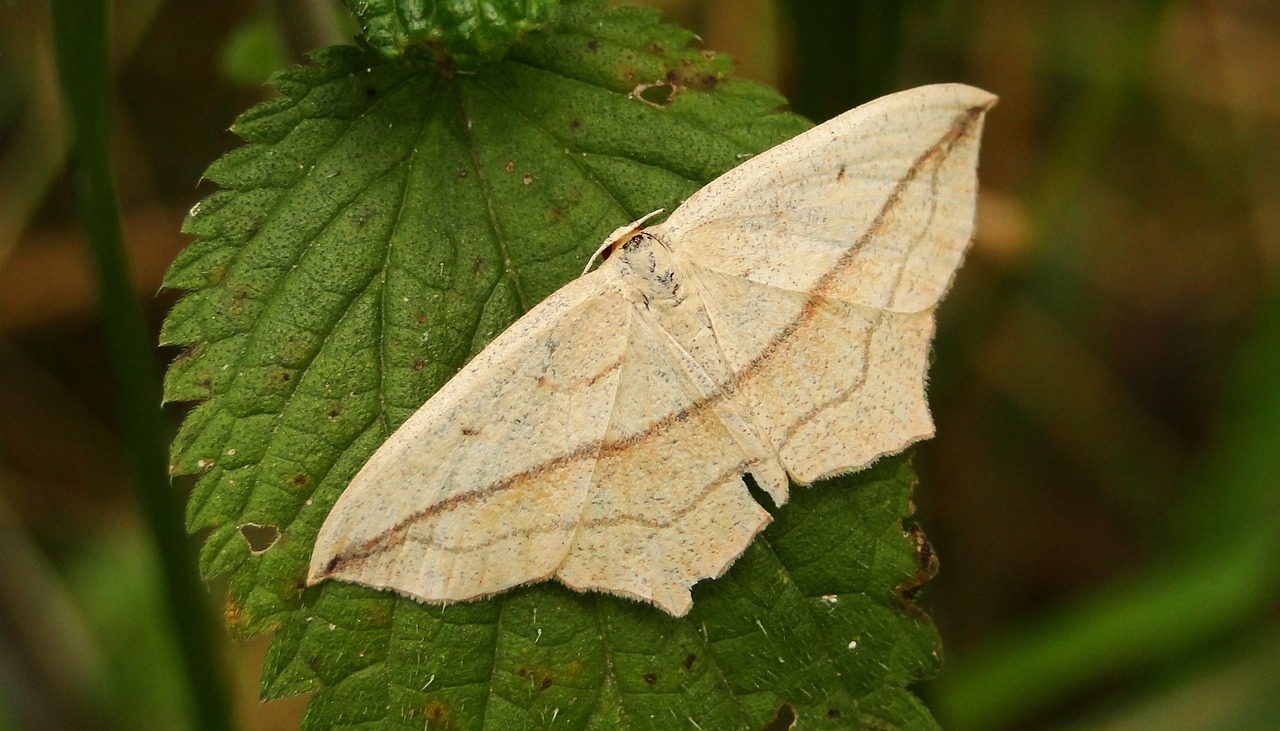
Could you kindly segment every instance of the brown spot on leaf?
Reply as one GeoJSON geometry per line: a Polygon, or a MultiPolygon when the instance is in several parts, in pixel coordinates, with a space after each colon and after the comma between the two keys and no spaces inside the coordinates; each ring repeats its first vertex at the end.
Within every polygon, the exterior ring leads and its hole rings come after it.
{"type": "Polygon", "coordinates": [[[445,721],[448,714],[448,708],[446,704],[437,700],[433,700],[423,709],[426,716],[435,728],[452,726],[445,721]]]}
{"type": "Polygon", "coordinates": [[[425,367],[426,363],[424,359],[420,358],[414,361],[413,366],[414,371],[422,371],[425,367]]]}
{"type": "Polygon", "coordinates": [[[576,131],[580,129],[582,125],[580,120],[575,119],[570,122],[569,126],[571,131],[576,131]]]}
{"type": "Polygon", "coordinates": [[[827,718],[832,719],[837,719],[841,717],[841,710],[832,708],[827,711],[826,714],[827,718]]]}
{"type": "Polygon", "coordinates": [[[305,473],[299,473],[290,480],[291,484],[297,487],[302,487],[308,484],[309,478],[305,473]]]}
{"type": "Polygon", "coordinates": [[[424,313],[419,313],[414,316],[415,322],[420,325],[428,322],[428,316],[424,313]]]}
{"type": "Polygon", "coordinates": [[[643,676],[643,679],[646,684],[651,686],[655,685],[658,681],[657,675],[652,673],[648,673],[643,676]]]}
{"type": "Polygon", "coordinates": [[[921,587],[935,576],[939,568],[939,563],[931,545],[918,525],[912,525],[904,529],[904,534],[914,545],[914,553],[916,558],[917,570],[915,574],[896,588],[896,595],[898,602],[905,610],[915,614],[924,614],[921,610],[912,603],[921,587]]]}
{"type": "Polygon", "coordinates": [[[587,46],[588,50],[594,53],[599,51],[599,44],[597,40],[591,39],[593,40],[588,41],[587,46]]]}
{"type": "Polygon", "coordinates": [[[243,608],[229,593],[224,606],[224,620],[227,626],[231,631],[233,636],[237,636],[242,633],[245,623],[245,618],[243,608]]]}
{"type": "Polygon", "coordinates": [[[697,659],[696,654],[690,653],[684,660],[682,664],[686,670],[691,670],[693,666],[697,659]]]}
{"type": "Polygon", "coordinates": [[[841,164],[838,171],[836,178],[837,181],[843,181],[846,177],[846,164],[841,164]]]}
{"type": "Polygon", "coordinates": [[[504,166],[504,170],[508,173],[514,172],[515,168],[515,165],[513,161],[508,161],[504,166]]]}
{"type": "Polygon", "coordinates": [[[649,47],[649,51],[655,55],[662,56],[666,54],[666,50],[661,44],[657,42],[652,42],[649,47]]]}

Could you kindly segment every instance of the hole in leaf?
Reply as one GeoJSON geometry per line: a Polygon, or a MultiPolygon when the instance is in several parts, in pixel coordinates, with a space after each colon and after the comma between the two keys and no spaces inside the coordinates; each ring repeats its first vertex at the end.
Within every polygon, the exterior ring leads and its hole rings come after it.
{"type": "Polygon", "coordinates": [[[239,526],[239,531],[255,556],[264,553],[277,543],[280,537],[280,531],[276,526],[253,523],[244,523],[239,526]]]}
{"type": "Polygon", "coordinates": [[[793,707],[789,703],[785,703],[778,708],[770,722],[763,729],[763,731],[787,731],[795,727],[798,718],[793,707]]]}
{"type": "Polygon", "coordinates": [[[630,95],[656,108],[665,108],[678,92],[679,87],[673,83],[662,82],[650,84],[638,84],[630,95]]]}

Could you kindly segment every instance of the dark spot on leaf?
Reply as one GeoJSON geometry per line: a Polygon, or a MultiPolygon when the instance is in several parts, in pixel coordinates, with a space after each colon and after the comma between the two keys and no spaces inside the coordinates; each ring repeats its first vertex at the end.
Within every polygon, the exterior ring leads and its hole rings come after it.
{"type": "Polygon", "coordinates": [[[473,274],[477,274],[484,268],[485,260],[480,258],[476,258],[474,262],[473,267],[473,274]]]}
{"type": "Polygon", "coordinates": [[[686,670],[691,670],[693,666],[697,659],[696,654],[690,654],[683,660],[683,665],[686,670]]]}
{"type": "Polygon", "coordinates": [[[338,556],[334,556],[326,565],[325,573],[330,574],[335,571],[340,562],[340,558],[338,556]]]}
{"type": "Polygon", "coordinates": [[[414,361],[413,368],[416,371],[422,371],[425,367],[426,364],[424,359],[419,358],[414,361]]]}
{"type": "Polygon", "coordinates": [[[790,703],[785,703],[778,708],[770,722],[763,729],[763,731],[787,731],[795,726],[797,720],[797,716],[793,707],[790,703]]]}
{"type": "Polygon", "coordinates": [[[376,96],[377,92],[376,88],[372,86],[365,86],[365,93],[367,97],[372,97],[376,96]]]}
{"type": "Polygon", "coordinates": [[[470,427],[461,427],[461,434],[464,436],[476,436],[479,432],[478,430],[470,427]]]}
{"type": "Polygon", "coordinates": [[[302,487],[309,483],[309,478],[306,474],[300,473],[293,477],[290,481],[295,487],[302,487]]]}
{"type": "Polygon", "coordinates": [[[840,718],[842,714],[841,714],[840,710],[832,708],[827,711],[826,716],[830,719],[836,719],[840,718]]]}
{"type": "Polygon", "coordinates": [[[646,684],[652,686],[658,682],[658,678],[656,674],[651,673],[644,675],[643,679],[646,684]]]}
{"type": "Polygon", "coordinates": [[[678,72],[674,69],[669,69],[665,76],[666,80],[670,83],[674,83],[678,81],[680,77],[678,72]]]}
{"type": "Polygon", "coordinates": [[[595,39],[588,41],[587,46],[588,50],[594,53],[599,50],[599,44],[595,39]]]}
{"type": "Polygon", "coordinates": [[[447,715],[447,706],[443,703],[439,701],[432,701],[425,707],[425,714],[430,720],[438,723],[447,715]]]}
{"type": "Polygon", "coordinates": [[[580,120],[575,119],[570,122],[569,126],[572,131],[576,131],[580,129],[582,125],[580,120]]]}
{"type": "Polygon", "coordinates": [[[212,391],[213,383],[211,377],[205,376],[198,380],[198,385],[207,390],[212,391]]]}
{"type": "Polygon", "coordinates": [[[552,679],[549,677],[545,677],[541,682],[539,686],[541,690],[545,690],[551,687],[553,683],[552,679]]]}
{"type": "Polygon", "coordinates": [[[665,55],[666,50],[659,42],[653,42],[649,48],[650,52],[656,55],[661,56],[665,55]]]}
{"type": "Polygon", "coordinates": [[[331,405],[326,413],[329,418],[334,419],[338,418],[341,414],[341,407],[337,405],[331,405]]]}
{"type": "Polygon", "coordinates": [[[292,379],[292,374],[287,371],[283,371],[278,374],[279,380],[283,383],[288,383],[292,379]]]}
{"type": "Polygon", "coordinates": [[[461,178],[467,178],[468,176],[468,171],[464,169],[458,172],[458,177],[461,178]]]}
{"type": "Polygon", "coordinates": [[[419,313],[414,317],[416,324],[425,324],[428,320],[428,316],[424,313],[419,313]]]}
{"type": "Polygon", "coordinates": [[[519,667],[515,673],[520,677],[526,677],[528,673],[527,668],[523,667],[519,667]]]}
{"type": "Polygon", "coordinates": [[[550,217],[556,221],[563,220],[564,216],[564,211],[557,206],[550,208],[549,213],[550,217]]]}
{"type": "Polygon", "coordinates": [[[837,181],[841,181],[845,179],[846,175],[846,164],[841,164],[838,171],[836,178],[837,181]]]}
{"type": "Polygon", "coordinates": [[[259,524],[250,522],[239,525],[239,532],[249,546],[252,553],[261,554],[271,548],[280,539],[280,531],[276,526],[259,524]]]}

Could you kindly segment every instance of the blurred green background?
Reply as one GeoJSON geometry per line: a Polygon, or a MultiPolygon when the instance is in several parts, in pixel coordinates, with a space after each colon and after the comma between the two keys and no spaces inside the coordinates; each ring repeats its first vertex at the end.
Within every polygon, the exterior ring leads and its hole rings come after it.
{"type": "MultiPolygon", "coordinates": [[[[945,727],[957,729],[1275,729],[1280,727],[1280,84],[1280,5],[1271,0],[1013,3],[1007,0],[884,2],[841,0],[666,0],[650,3],[739,61],[739,74],[778,86],[801,113],[819,121],[884,92],[930,82],[963,80],[1000,95],[984,136],[977,242],[941,313],[931,391],[939,437],[916,449],[918,515],[943,564],[921,598],[941,627],[947,660],[942,675],[919,689],[945,727]]],[[[104,336],[67,170],[69,132],[60,98],[48,7],[34,0],[0,1],[0,728],[184,729],[186,698],[161,605],[157,563],[135,503],[114,412],[104,336]]],[[[237,113],[273,94],[263,82],[273,69],[303,61],[306,50],[350,40],[354,26],[333,0],[119,1],[112,17],[112,148],[133,280],[154,329],[175,296],[157,292],[164,267],[185,242],[178,230],[186,210],[211,189],[198,181],[205,166],[238,143],[226,130],[237,113]]],[[[242,729],[295,727],[305,699],[258,704],[255,689],[265,640],[225,646],[242,729]]],[[[221,587],[213,585],[207,601],[220,607],[221,587]]]]}

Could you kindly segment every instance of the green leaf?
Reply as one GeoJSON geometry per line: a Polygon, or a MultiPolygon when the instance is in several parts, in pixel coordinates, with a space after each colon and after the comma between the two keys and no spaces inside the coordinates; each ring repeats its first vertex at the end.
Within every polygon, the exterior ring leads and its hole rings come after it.
{"type": "Polygon", "coordinates": [[[274,80],[283,96],[242,116],[233,129],[249,143],[213,164],[206,176],[222,188],[194,209],[185,229],[198,237],[172,265],[165,284],[187,290],[164,324],[163,341],[188,347],[168,371],[166,398],[199,401],[173,444],[173,472],[201,475],[189,502],[189,528],[209,531],[201,566],[208,576],[229,572],[228,621],[239,636],[276,630],[262,677],[266,698],[315,690],[306,728],[580,729],[759,728],[797,716],[806,728],[933,728],[932,717],[905,687],[937,669],[939,647],[935,628],[909,597],[933,572],[921,536],[903,528],[913,478],[903,456],[883,459],[866,472],[794,491],[792,500],[724,578],[695,586],[692,614],[680,621],[646,605],[547,583],[443,609],[338,581],[304,588],[308,559],[319,525],[354,473],[387,436],[472,356],[528,308],[574,277],[607,232],[659,207],[670,209],[719,173],[808,127],[768,88],[729,79],[730,61],[695,48],[689,32],[659,24],[651,11],[566,2],[555,30],[526,36],[503,61],[463,75],[442,71],[424,54],[388,61],[356,48],[332,48],[274,80]],[[639,84],[656,84],[662,93],[646,101],[630,95],[639,84]]]}
{"type": "Polygon", "coordinates": [[[344,4],[360,23],[365,41],[387,59],[401,56],[412,46],[426,46],[451,59],[459,68],[470,69],[484,63],[498,60],[522,36],[531,31],[549,27],[556,21],[561,0],[343,0],[344,4]]]}

